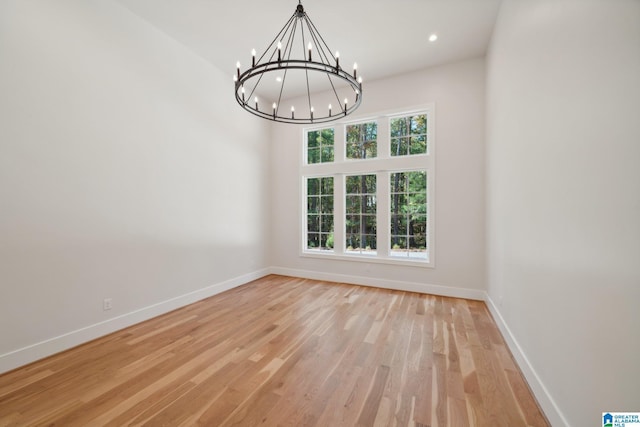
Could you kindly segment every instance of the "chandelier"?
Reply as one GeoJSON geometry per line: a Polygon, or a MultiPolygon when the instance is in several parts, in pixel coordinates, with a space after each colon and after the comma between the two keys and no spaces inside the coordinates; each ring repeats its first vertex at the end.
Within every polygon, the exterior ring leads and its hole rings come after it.
{"type": "Polygon", "coordinates": [[[339,52],[333,54],[303,8],[300,0],[294,13],[264,52],[257,59],[255,48],[251,53],[251,67],[243,71],[240,62],[237,63],[237,72],[234,76],[236,100],[242,108],[259,117],[278,122],[298,124],[311,124],[328,122],[344,117],[357,109],[362,102],[362,77],[358,75],[356,63],[351,73],[345,71],[341,66],[339,52]]]}

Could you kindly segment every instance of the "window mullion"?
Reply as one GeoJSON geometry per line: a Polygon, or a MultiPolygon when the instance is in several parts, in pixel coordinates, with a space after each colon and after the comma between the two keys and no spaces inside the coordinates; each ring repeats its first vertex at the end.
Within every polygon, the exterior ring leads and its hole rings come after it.
{"type": "Polygon", "coordinates": [[[336,125],[334,129],[335,135],[334,141],[335,159],[336,162],[342,162],[346,158],[345,151],[345,143],[346,139],[345,134],[345,125],[336,125]]]}
{"type": "Polygon", "coordinates": [[[378,158],[382,159],[386,159],[390,158],[390,142],[389,121],[388,117],[381,117],[377,120],[378,126],[378,137],[377,141],[378,147],[378,158]]]}
{"type": "Polygon", "coordinates": [[[377,245],[378,256],[387,257],[390,255],[390,203],[389,178],[390,174],[387,172],[377,172],[377,221],[376,223],[377,229],[378,247],[377,245]]]}
{"type": "Polygon", "coordinates": [[[345,250],[345,182],[343,174],[336,174],[334,177],[334,253],[339,254],[344,254],[345,250]]]}

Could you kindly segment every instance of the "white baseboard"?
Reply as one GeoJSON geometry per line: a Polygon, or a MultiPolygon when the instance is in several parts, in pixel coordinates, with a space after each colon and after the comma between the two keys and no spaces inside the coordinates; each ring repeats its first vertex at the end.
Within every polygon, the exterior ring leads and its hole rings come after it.
{"type": "Polygon", "coordinates": [[[260,278],[270,273],[268,269],[263,269],[237,277],[158,303],[94,324],[31,345],[11,352],[0,355],[0,374],[79,345],[100,337],[182,307],[260,278]]]}
{"type": "Polygon", "coordinates": [[[537,400],[552,426],[557,427],[569,427],[569,424],[547,389],[544,385],[533,367],[504,320],[497,307],[488,295],[486,295],[485,301],[490,311],[508,346],[537,400]]]}
{"type": "Polygon", "coordinates": [[[485,291],[465,288],[458,288],[422,283],[401,281],[368,277],[338,274],[334,273],[295,269],[280,267],[272,267],[269,269],[272,274],[276,274],[310,279],[352,284],[382,288],[423,293],[452,297],[485,301],[486,295],[485,291]]]}

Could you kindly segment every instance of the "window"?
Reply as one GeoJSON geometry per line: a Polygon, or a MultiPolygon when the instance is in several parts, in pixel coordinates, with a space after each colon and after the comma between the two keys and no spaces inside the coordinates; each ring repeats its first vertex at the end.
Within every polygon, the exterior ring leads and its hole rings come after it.
{"type": "Polygon", "coordinates": [[[404,264],[430,267],[434,266],[433,213],[435,161],[434,156],[433,105],[418,110],[395,114],[374,116],[363,120],[338,122],[331,127],[305,129],[303,133],[306,143],[300,171],[303,185],[302,256],[346,259],[359,261],[404,264]]]}
{"type": "Polygon", "coordinates": [[[427,176],[426,171],[401,172],[391,173],[390,186],[390,196],[391,241],[390,256],[397,257],[426,258],[427,252],[427,176]]]}
{"type": "Polygon", "coordinates": [[[306,248],[309,250],[333,250],[333,231],[334,225],[333,216],[334,206],[333,183],[333,177],[307,178],[307,243],[306,248]]]}
{"type": "Polygon", "coordinates": [[[377,246],[376,231],[376,216],[377,212],[376,195],[376,175],[345,176],[345,205],[346,209],[345,226],[345,242],[346,252],[375,255],[377,246]]]}
{"type": "Polygon", "coordinates": [[[427,118],[425,114],[408,116],[393,118],[390,121],[391,153],[392,156],[399,156],[421,154],[427,153],[427,118]]]}
{"type": "Polygon", "coordinates": [[[315,130],[307,133],[307,163],[310,164],[330,162],[334,161],[334,131],[331,127],[327,129],[315,130]]]}
{"type": "Polygon", "coordinates": [[[377,154],[377,122],[370,122],[368,123],[354,124],[346,126],[346,159],[362,159],[375,158],[377,154]]]}

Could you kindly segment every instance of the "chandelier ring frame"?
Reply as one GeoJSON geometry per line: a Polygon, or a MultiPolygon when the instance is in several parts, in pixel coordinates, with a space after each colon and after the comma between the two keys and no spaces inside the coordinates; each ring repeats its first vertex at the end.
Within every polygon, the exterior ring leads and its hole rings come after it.
{"type": "Polygon", "coordinates": [[[324,123],[336,120],[349,114],[357,109],[360,105],[362,101],[362,84],[351,74],[339,67],[326,64],[327,63],[295,59],[297,60],[287,60],[273,61],[257,65],[241,73],[239,78],[235,83],[235,94],[236,100],[241,107],[253,114],[260,117],[274,121],[293,124],[311,124],[324,123]],[[272,72],[281,72],[284,70],[301,70],[321,72],[327,74],[329,73],[339,78],[350,86],[356,94],[355,101],[345,110],[343,105],[335,114],[319,115],[313,115],[313,117],[292,117],[280,115],[280,105],[276,106],[275,112],[262,111],[258,108],[251,105],[250,99],[243,95],[241,90],[244,86],[246,82],[254,78],[258,78],[264,74],[272,72]]]}

